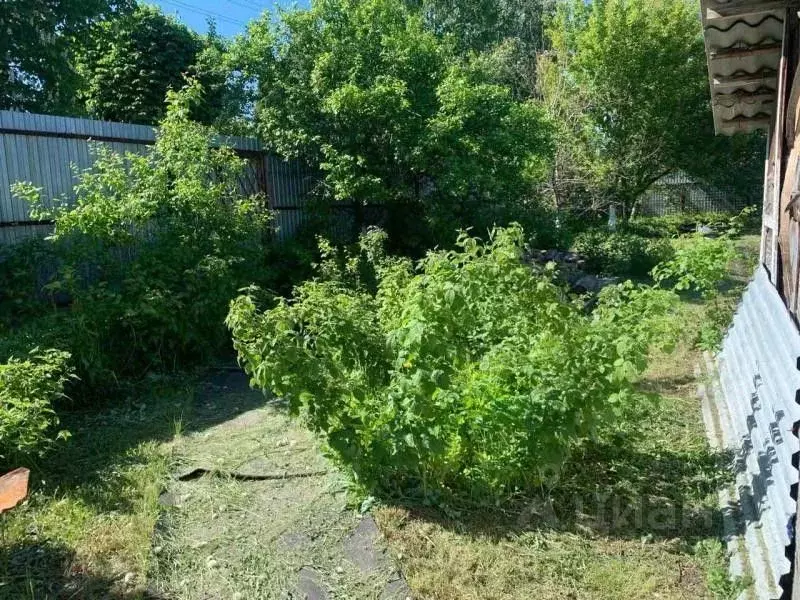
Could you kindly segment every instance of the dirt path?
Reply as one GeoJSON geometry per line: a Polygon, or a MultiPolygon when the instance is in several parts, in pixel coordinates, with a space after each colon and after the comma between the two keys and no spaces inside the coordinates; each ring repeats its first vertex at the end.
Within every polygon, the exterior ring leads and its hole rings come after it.
{"type": "MultiPolygon", "coordinates": [[[[384,547],[372,516],[359,514],[346,504],[347,481],[321,454],[315,438],[299,424],[291,420],[280,406],[268,406],[248,411],[211,428],[177,438],[172,449],[178,464],[177,477],[160,498],[165,510],[153,547],[156,559],[151,588],[155,595],[184,600],[215,599],[360,599],[403,600],[411,596],[407,586],[384,547]]],[[[213,377],[203,390],[203,409],[209,411],[254,406],[258,401],[242,373],[224,372],[213,377]]]]}

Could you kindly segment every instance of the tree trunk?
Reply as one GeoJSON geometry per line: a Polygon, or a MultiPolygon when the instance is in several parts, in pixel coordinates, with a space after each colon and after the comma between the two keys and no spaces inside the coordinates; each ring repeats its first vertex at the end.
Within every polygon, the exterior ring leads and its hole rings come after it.
{"type": "Polygon", "coordinates": [[[640,204],[640,198],[638,198],[632,202],[631,211],[629,216],[628,221],[632,221],[635,217],[637,212],[637,210],[640,204]]]}

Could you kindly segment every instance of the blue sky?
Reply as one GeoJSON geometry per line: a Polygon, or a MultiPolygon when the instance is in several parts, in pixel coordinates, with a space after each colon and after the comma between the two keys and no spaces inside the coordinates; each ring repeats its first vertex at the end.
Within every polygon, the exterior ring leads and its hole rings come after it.
{"type": "Polygon", "coordinates": [[[158,5],[165,13],[175,15],[184,23],[191,28],[201,33],[207,31],[207,18],[215,19],[218,33],[227,37],[231,37],[243,31],[247,22],[257,17],[266,9],[273,10],[276,6],[291,7],[294,3],[303,6],[308,6],[308,0],[300,0],[296,2],[292,0],[145,0],[145,2],[158,5]]]}

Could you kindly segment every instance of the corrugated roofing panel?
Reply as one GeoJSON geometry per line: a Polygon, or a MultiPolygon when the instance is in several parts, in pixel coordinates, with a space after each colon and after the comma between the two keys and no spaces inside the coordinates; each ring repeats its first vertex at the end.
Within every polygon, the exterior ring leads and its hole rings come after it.
{"type": "Polygon", "coordinates": [[[716,133],[731,135],[738,132],[769,128],[774,116],[778,84],[777,75],[781,58],[787,7],[797,4],[795,0],[774,1],[742,0],[700,0],[716,133]]]}
{"type": "Polygon", "coordinates": [[[706,361],[710,380],[701,387],[704,417],[712,446],[734,452],[736,483],[729,489],[723,490],[720,497],[725,514],[729,548],[734,554],[731,565],[734,575],[750,574],[754,582],[752,593],[759,600],[777,599],[782,595],[781,579],[789,573],[791,564],[786,552],[792,540],[792,523],[796,509],[796,500],[792,498],[792,486],[798,482],[798,471],[792,463],[800,449],[800,443],[794,433],[796,423],[800,422],[800,406],[796,403],[800,386],[800,334],[763,268],[759,268],[743,298],[716,362],[706,361]]]}

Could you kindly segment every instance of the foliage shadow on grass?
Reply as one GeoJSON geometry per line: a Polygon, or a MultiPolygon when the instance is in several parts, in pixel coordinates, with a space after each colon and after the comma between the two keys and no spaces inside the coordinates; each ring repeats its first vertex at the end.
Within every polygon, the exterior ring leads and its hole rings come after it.
{"type": "Polygon", "coordinates": [[[101,577],[79,566],[75,559],[75,553],[66,546],[52,541],[25,540],[0,546],[0,598],[35,600],[44,600],[86,598],[114,600],[161,600],[161,597],[140,590],[127,592],[122,573],[116,578],[101,577]]]}
{"type": "Polygon", "coordinates": [[[146,391],[98,412],[87,410],[63,413],[61,426],[71,432],[71,437],[32,468],[31,477],[32,488],[48,496],[68,491],[102,512],[131,510],[130,500],[124,492],[125,477],[120,475],[127,467],[143,464],[146,460],[139,448],[144,442],[159,444],[172,441],[177,435],[202,431],[264,405],[267,401],[261,393],[251,390],[243,373],[233,369],[219,369],[205,376],[200,384],[193,380],[185,381],[166,380],[154,384],[146,391]],[[220,402],[221,393],[235,394],[236,401],[220,402]]]}
{"type": "MultiPolygon", "coordinates": [[[[264,405],[267,401],[261,393],[250,390],[247,379],[241,371],[232,368],[212,370],[199,384],[196,380],[153,379],[146,390],[101,409],[66,412],[61,415],[63,427],[73,434],[32,468],[29,507],[18,507],[24,520],[29,509],[35,517],[38,503],[70,498],[69,507],[89,507],[98,514],[135,514],[141,510],[142,499],[129,491],[141,485],[131,478],[141,478],[145,485],[159,485],[158,481],[172,467],[159,446],[183,434],[202,431],[264,405]]],[[[14,539],[0,540],[0,582],[9,582],[7,587],[0,585],[0,598],[158,598],[129,588],[118,577],[107,581],[96,575],[69,546],[49,537],[48,524],[39,524],[34,519],[14,539]]]]}
{"type": "Polygon", "coordinates": [[[553,531],[624,540],[664,541],[678,539],[687,544],[709,537],[722,535],[722,514],[717,501],[717,490],[732,481],[730,454],[709,451],[677,452],[662,448],[642,450],[627,445],[607,442],[586,444],[576,452],[566,469],[551,488],[542,487],[539,492],[516,496],[499,507],[476,499],[455,498],[441,510],[413,501],[387,502],[402,506],[417,518],[433,522],[455,532],[500,541],[536,531],[553,531]]]}

